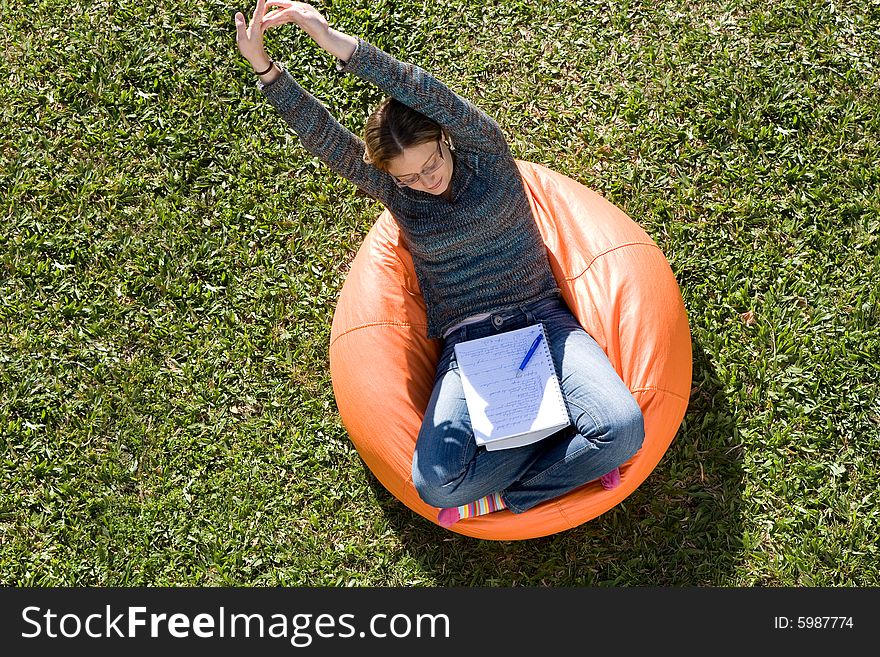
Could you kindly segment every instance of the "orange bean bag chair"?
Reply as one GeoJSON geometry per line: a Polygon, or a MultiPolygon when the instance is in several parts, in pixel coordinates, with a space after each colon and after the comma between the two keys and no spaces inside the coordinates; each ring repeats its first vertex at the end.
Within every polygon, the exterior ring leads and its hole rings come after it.
{"type": "MultiPolygon", "coordinates": [[[[643,410],[646,436],[641,450],[621,467],[621,486],[607,491],[596,481],[519,514],[503,511],[457,522],[449,530],[468,536],[494,540],[517,540],[544,536],[578,526],[614,507],[637,488],[654,469],[677,433],[688,403],[692,373],[690,329],[679,288],[666,258],[648,234],[622,211],[580,183],[537,163],[517,161],[539,230],[546,245],[553,273],[573,314],[602,347],[643,410]]],[[[440,341],[426,338],[426,312],[410,256],[391,213],[382,211],[359,249],[342,288],[332,322],[329,355],[333,389],[341,419],[365,464],[392,494],[410,508],[436,524],[438,510],[421,501],[410,477],[415,443],[431,391],[441,346],[440,341]]]]}

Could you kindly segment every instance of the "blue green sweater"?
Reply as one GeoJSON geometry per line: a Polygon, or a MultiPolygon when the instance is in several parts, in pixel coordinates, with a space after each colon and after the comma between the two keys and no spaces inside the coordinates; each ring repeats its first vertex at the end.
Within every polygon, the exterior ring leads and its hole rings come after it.
{"type": "Polygon", "coordinates": [[[427,307],[429,339],[441,337],[446,329],[475,314],[493,312],[529,303],[557,294],[557,286],[515,162],[500,126],[479,108],[457,94],[420,67],[400,61],[358,37],[358,46],[348,62],[337,61],[336,70],[355,74],[446,128],[456,149],[451,183],[451,199],[397,186],[390,175],[363,161],[364,142],[336,121],[321,102],[302,88],[282,66],[282,74],[268,85],[258,81],[257,86],[297,134],[304,147],[327,166],[382,203],[397,221],[413,258],[416,275],[427,307]]]}

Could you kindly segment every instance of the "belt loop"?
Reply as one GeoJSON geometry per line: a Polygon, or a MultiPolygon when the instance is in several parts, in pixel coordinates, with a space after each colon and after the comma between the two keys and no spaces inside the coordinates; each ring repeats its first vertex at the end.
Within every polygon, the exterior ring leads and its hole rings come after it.
{"type": "Polygon", "coordinates": [[[536,323],[535,321],[535,317],[534,313],[530,310],[524,309],[527,322],[528,325],[532,325],[536,323]]]}

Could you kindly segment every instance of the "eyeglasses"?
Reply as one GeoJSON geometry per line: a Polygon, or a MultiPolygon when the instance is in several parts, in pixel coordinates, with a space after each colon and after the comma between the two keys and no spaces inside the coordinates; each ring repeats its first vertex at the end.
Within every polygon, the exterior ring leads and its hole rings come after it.
{"type": "Polygon", "coordinates": [[[426,177],[438,170],[442,165],[444,161],[440,140],[437,140],[437,154],[440,158],[435,158],[434,162],[427,165],[421,172],[402,177],[392,176],[399,187],[403,187],[410,186],[417,183],[421,178],[426,177]]]}

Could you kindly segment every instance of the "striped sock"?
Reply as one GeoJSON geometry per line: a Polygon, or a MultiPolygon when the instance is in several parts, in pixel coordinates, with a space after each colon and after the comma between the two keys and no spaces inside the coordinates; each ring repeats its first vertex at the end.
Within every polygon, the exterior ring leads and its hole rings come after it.
{"type": "Polygon", "coordinates": [[[507,508],[502,499],[500,493],[494,493],[468,504],[456,507],[441,509],[438,516],[438,520],[440,525],[445,528],[450,526],[459,520],[483,515],[507,508]]]}

